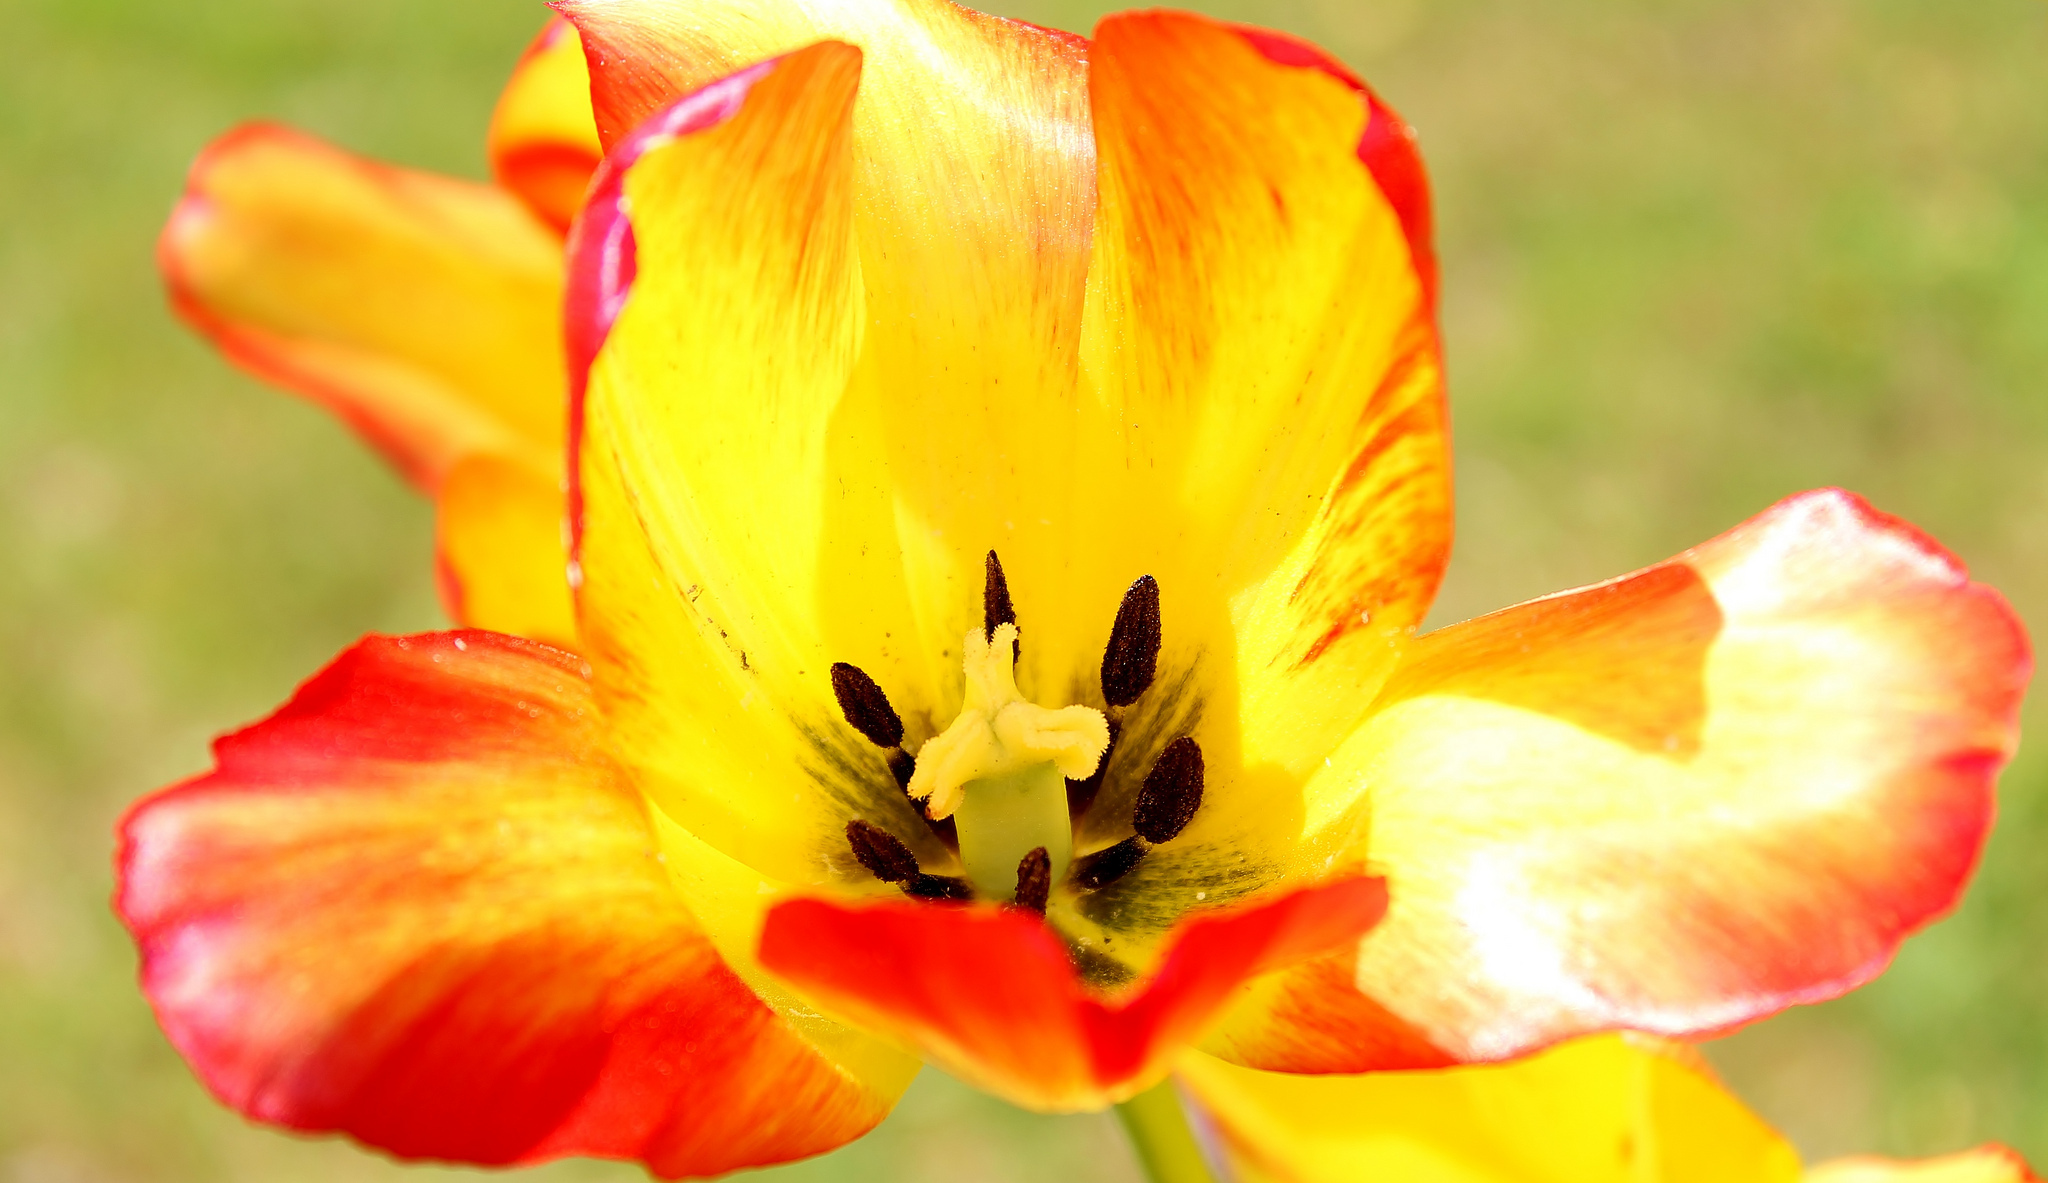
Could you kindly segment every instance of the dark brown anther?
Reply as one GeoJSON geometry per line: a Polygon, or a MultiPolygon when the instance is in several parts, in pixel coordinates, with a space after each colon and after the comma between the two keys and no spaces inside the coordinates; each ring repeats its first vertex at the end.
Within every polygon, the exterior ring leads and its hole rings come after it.
{"type": "Polygon", "coordinates": [[[1148,849],[1142,838],[1132,837],[1076,861],[1071,876],[1076,884],[1084,890],[1096,890],[1113,883],[1125,876],[1138,864],[1148,849]]]}
{"type": "MultiPolygon", "coordinates": [[[[985,561],[984,617],[985,639],[992,641],[995,630],[1002,624],[1016,624],[1017,620],[1005,573],[996,552],[990,549],[985,561]]],[[[1013,660],[1021,654],[1021,636],[1013,648],[1013,660]]]]}
{"type": "Polygon", "coordinates": [[[861,820],[853,820],[847,824],[845,832],[855,858],[880,880],[893,883],[914,882],[921,878],[916,858],[906,845],[887,831],[861,820]]]}
{"type": "Polygon", "coordinates": [[[835,695],[847,722],[872,743],[883,748],[896,748],[903,740],[903,725],[881,688],[863,671],[842,661],[831,666],[830,676],[835,695]]]}
{"type": "Polygon", "coordinates": [[[937,901],[971,901],[974,897],[971,885],[965,879],[921,874],[905,885],[905,892],[915,898],[937,901]]]}
{"type": "Polygon", "coordinates": [[[1019,863],[1015,896],[1015,903],[1017,907],[1041,914],[1046,910],[1051,884],[1051,863],[1046,847],[1039,847],[1028,853],[1019,863]]]}
{"type": "Polygon", "coordinates": [[[899,746],[889,751],[886,758],[890,772],[900,787],[907,790],[915,769],[915,759],[899,746]]]}
{"type": "Polygon", "coordinates": [[[1182,736],[1169,743],[1155,761],[1136,798],[1132,825],[1138,834],[1150,843],[1163,843],[1177,836],[1193,817],[1201,802],[1204,784],[1204,761],[1199,745],[1192,737],[1182,736]]]}
{"type": "Polygon", "coordinates": [[[1151,575],[1145,575],[1132,584],[1125,594],[1117,612],[1101,666],[1101,686],[1105,701],[1110,707],[1125,707],[1135,702],[1154,681],[1162,639],[1162,625],[1158,584],[1151,575]]]}
{"type": "Polygon", "coordinates": [[[929,830],[951,849],[958,851],[957,825],[954,816],[949,816],[942,819],[934,819],[921,813],[929,830]]]}

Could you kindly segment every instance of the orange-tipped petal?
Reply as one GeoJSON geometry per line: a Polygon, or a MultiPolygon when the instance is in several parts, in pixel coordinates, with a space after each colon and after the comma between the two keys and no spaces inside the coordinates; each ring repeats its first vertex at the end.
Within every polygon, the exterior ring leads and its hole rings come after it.
{"type": "Polygon", "coordinates": [[[494,111],[486,141],[492,170],[499,183],[519,196],[538,216],[565,233],[582,203],[587,184],[602,155],[591,107],[589,77],[581,43],[573,27],[559,17],[553,17],[522,56],[494,111]]]}
{"type": "Polygon", "coordinates": [[[1178,1065],[1175,1077],[1208,1119],[1239,1183],[1342,1183],[1380,1179],[1405,1183],[1794,1183],[1801,1178],[1798,1155],[1785,1140],[1720,1086],[1697,1052],[1684,1045],[1610,1035],[1579,1040],[1509,1064],[1350,1076],[1305,1076],[1245,1069],[1197,1052],[1178,1065]]]}
{"type": "Polygon", "coordinates": [[[444,478],[437,501],[437,544],[443,596],[449,614],[463,624],[574,648],[577,636],[568,577],[563,495],[560,478],[498,455],[482,453],[460,460],[444,478]]]}
{"type": "Polygon", "coordinates": [[[1356,949],[1285,974],[1232,1016],[1213,1048],[1251,1066],[1300,1071],[1350,1071],[1504,1058],[1582,1032],[1621,1027],[1678,1035],[1713,1032],[1850,989],[1880,972],[1904,937],[1952,907],[1974,864],[1991,817],[1994,777],[2015,747],[2017,707],[2032,666],[2025,635],[2008,604],[1918,531],[1837,490],[1800,495],[1670,562],[1608,584],[1538,600],[1418,640],[1366,723],[1309,785],[1307,830],[1338,857],[1361,857],[1390,880],[1390,916],[1356,949]]]}
{"type": "Polygon", "coordinates": [[[1131,1095],[1156,1081],[1236,987],[1249,978],[1353,940],[1378,920],[1387,905],[1383,883],[1354,878],[1234,909],[1193,915],[1170,938],[1156,975],[1112,999],[1085,989],[1065,948],[1037,916],[1019,910],[957,907],[902,901],[850,905],[818,899],[788,901],[772,908],[761,936],[761,963],[828,1009],[906,1041],[965,1079],[1024,1106],[1053,1111],[1093,1108],[1131,1095]]]}
{"type": "Polygon", "coordinates": [[[861,1134],[885,1114],[908,1077],[882,1082],[857,1075],[786,1026],[715,954],[661,862],[644,802],[604,754],[602,729],[577,657],[525,641],[472,631],[364,641],[304,687],[276,716],[218,742],[215,771],[141,802],[123,823],[118,911],[141,947],[143,986],[168,1036],[215,1095],[252,1118],[303,1131],[339,1131],[402,1156],[508,1165],[576,1154],[640,1160],[664,1176],[706,1175],[818,1153],[861,1134]]]}
{"type": "Polygon", "coordinates": [[[159,259],[176,308],[239,365],[327,406],[381,450],[413,480],[432,490],[460,458],[481,451],[514,456],[544,472],[558,471],[565,413],[559,321],[562,271],[560,238],[499,188],[376,164],[282,127],[250,124],[212,143],[193,166],[186,189],[159,241],[159,259]]]}
{"type": "MultiPolygon", "coordinates": [[[[1447,559],[1451,531],[1449,465],[1426,190],[1407,127],[1363,86],[1308,45],[1179,12],[1134,12],[1105,18],[1092,41],[1090,82],[1101,189],[1082,364],[1116,414],[1092,442],[1100,454],[1080,469],[1108,486],[1093,495],[1115,508],[1083,550],[1136,553],[1188,615],[1231,620],[1233,677],[1245,762],[1304,776],[1352,729],[1427,609],[1447,559]]],[[[1206,637],[1181,635],[1188,650],[1217,649],[1206,637]]]]}
{"type": "Polygon", "coordinates": [[[2040,1179],[2017,1153],[2000,1145],[1986,1145],[1973,1150],[1933,1159],[1912,1162],[1860,1157],[1819,1164],[1805,1175],[1805,1183],[2040,1183],[2040,1179]]]}

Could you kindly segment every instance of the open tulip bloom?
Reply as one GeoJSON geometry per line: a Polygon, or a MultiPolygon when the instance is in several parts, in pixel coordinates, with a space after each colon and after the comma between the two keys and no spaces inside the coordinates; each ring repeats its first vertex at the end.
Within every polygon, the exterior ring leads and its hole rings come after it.
{"type": "MultiPolygon", "coordinates": [[[[1802,494],[1665,563],[1418,637],[1449,552],[1451,493],[1426,182],[1407,127],[1340,65],[1290,37],[1160,11],[1107,17],[1089,40],[926,1],[563,0],[498,108],[492,187],[380,167],[272,126],[234,132],[202,157],[161,248],[177,305],[243,364],[334,406],[439,499],[442,584],[463,631],[364,639],[268,719],[218,741],[214,770],[141,802],[122,825],[119,911],[141,947],[144,987],[168,1036],[219,1098],[259,1121],[351,1136],[402,1156],[506,1165],[577,1153],[638,1160],[663,1176],[701,1176],[824,1152],[874,1127],[925,1061],[1025,1107],[1070,1112],[1129,1102],[1134,1128],[1181,1112],[1169,1076],[1211,1116],[1212,1149],[1250,1178],[1621,1179],[1735,1107],[1682,1055],[1594,1032],[1707,1036],[1868,981],[1907,935],[1953,906],[1982,845],[2031,659],[2011,609],[1926,536],[1839,490],[1802,494]],[[1453,1166],[1361,1156],[1395,1130],[1453,1166]],[[1623,1101],[1675,1071],[1697,1104],[1623,1101]],[[1545,1159],[1482,1149],[1548,1139],[1583,1156],[1545,1159]]],[[[1756,1167],[1727,1178],[1796,1178],[1797,1161],[1776,1141],[1756,1167]]],[[[2021,1178],[2011,1159],[1987,1152],[1955,1179],[2021,1178]]]]}

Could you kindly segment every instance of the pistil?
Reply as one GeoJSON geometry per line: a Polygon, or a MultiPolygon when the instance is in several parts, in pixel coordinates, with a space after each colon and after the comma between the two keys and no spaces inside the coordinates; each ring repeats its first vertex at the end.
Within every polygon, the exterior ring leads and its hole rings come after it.
{"type": "Polygon", "coordinates": [[[925,800],[927,816],[956,820],[962,863],[976,888],[993,899],[1013,895],[1020,861],[1035,848],[1045,848],[1053,881],[1064,875],[1071,856],[1071,825],[1067,807],[1066,781],[1093,775],[1110,740],[1103,713],[1077,704],[1053,710],[1025,700],[1015,685],[1016,624],[1005,622],[968,633],[963,641],[964,696],[960,714],[950,726],[920,749],[909,787],[910,796],[925,800]]]}

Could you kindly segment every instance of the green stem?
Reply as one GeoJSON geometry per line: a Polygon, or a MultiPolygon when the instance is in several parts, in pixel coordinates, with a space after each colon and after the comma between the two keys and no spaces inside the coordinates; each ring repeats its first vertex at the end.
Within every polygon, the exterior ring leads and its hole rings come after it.
{"type": "Polygon", "coordinates": [[[1170,1078],[1116,1106],[1120,1118],[1152,1183],[1217,1183],[1189,1125],[1177,1090],[1170,1078]]]}

